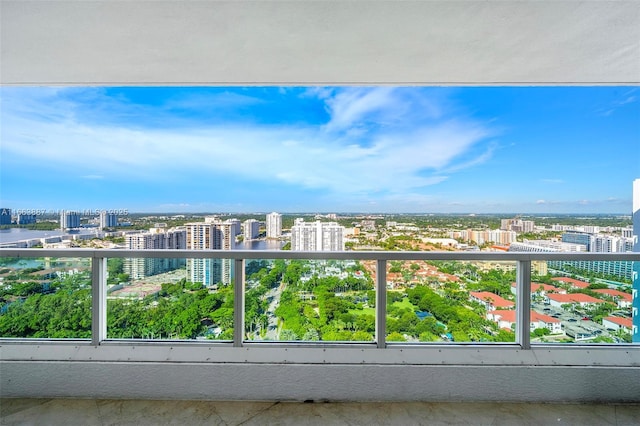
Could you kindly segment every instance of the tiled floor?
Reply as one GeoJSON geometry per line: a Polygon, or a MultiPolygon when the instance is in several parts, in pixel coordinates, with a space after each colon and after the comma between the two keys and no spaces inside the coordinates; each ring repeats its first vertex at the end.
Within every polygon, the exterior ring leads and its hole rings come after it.
{"type": "Polygon", "coordinates": [[[231,402],[67,399],[0,399],[1,425],[195,425],[417,425],[640,425],[640,405],[476,403],[431,403],[427,402],[387,403],[303,403],[281,402],[231,402]]]}

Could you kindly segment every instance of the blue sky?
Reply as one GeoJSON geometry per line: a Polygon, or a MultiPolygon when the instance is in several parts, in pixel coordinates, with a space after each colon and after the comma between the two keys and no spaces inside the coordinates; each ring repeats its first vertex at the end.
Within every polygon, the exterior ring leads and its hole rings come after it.
{"type": "Polygon", "coordinates": [[[378,87],[1,87],[0,206],[15,209],[126,209],[131,212],[269,212],[498,213],[631,213],[632,180],[640,177],[640,87],[378,87]]]}

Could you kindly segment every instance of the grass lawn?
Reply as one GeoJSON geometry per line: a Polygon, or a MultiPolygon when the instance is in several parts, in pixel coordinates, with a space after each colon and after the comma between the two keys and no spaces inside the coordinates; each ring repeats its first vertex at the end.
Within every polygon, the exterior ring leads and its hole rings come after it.
{"type": "Polygon", "coordinates": [[[368,315],[375,316],[375,308],[363,308],[362,310],[356,309],[351,309],[348,311],[350,314],[357,315],[357,316],[366,314],[368,315]]]}
{"type": "Polygon", "coordinates": [[[409,300],[408,298],[404,298],[400,301],[392,303],[394,304],[392,305],[400,308],[408,308],[412,310],[415,310],[416,308],[409,300]]]}
{"type": "MultiPolygon", "coordinates": [[[[408,308],[415,312],[416,308],[407,298],[403,298],[401,301],[395,302],[392,305],[401,308],[408,308]]],[[[363,315],[365,314],[375,316],[375,308],[365,308],[361,310],[356,309],[352,309],[348,311],[350,314],[357,315],[363,315]]]]}

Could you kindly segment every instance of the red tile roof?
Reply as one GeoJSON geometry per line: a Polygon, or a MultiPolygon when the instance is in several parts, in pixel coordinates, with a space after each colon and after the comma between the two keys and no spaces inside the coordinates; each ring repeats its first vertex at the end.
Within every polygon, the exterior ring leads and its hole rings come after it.
{"type": "Polygon", "coordinates": [[[470,292],[471,296],[476,298],[476,299],[484,301],[489,302],[495,307],[509,308],[514,307],[514,303],[505,299],[498,295],[490,292],[470,292]]]}
{"type": "MultiPolygon", "coordinates": [[[[535,293],[539,290],[541,290],[545,292],[555,292],[564,291],[564,290],[552,285],[541,283],[532,282],[531,285],[531,293],[535,293]]],[[[514,282],[510,286],[515,288],[517,284],[514,282]]]]}
{"type": "Polygon", "coordinates": [[[570,284],[574,287],[581,288],[585,288],[589,286],[589,283],[575,279],[566,277],[555,277],[551,280],[557,281],[568,284],[570,284]]]}
{"type": "Polygon", "coordinates": [[[614,323],[627,328],[631,329],[632,327],[632,320],[628,318],[625,318],[613,316],[609,316],[604,318],[603,319],[614,323]]]}
{"type": "MultiPolygon", "coordinates": [[[[513,310],[495,310],[487,312],[488,315],[499,316],[501,321],[506,321],[514,323],[516,320],[516,312],[513,310]]],[[[541,321],[545,323],[560,323],[560,320],[547,315],[541,314],[537,312],[532,310],[530,316],[532,322],[541,321]]]]}
{"type": "Polygon", "coordinates": [[[607,303],[604,301],[585,294],[580,293],[560,294],[554,293],[550,293],[546,296],[551,300],[561,303],[607,303]]]}
{"type": "Polygon", "coordinates": [[[603,294],[606,294],[613,297],[617,299],[621,299],[625,301],[632,302],[633,299],[631,294],[623,292],[618,290],[610,289],[598,289],[593,291],[603,294]]]}

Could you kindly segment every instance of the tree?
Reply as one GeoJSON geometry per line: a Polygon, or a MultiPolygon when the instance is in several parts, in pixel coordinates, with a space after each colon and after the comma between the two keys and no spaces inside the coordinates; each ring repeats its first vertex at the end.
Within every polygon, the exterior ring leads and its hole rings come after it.
{"type": "Polygon", "coordinates": [[[405,342],[406,340],[406,338],[401,334],[397,332],[392,332],[387,336],[386,340],[390,342],[405,342]]]}

